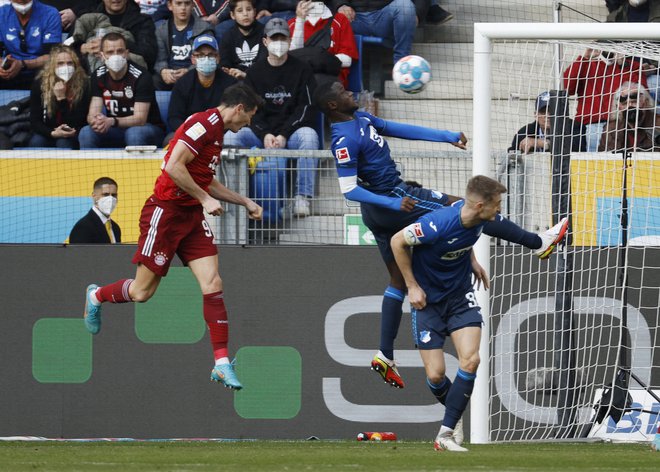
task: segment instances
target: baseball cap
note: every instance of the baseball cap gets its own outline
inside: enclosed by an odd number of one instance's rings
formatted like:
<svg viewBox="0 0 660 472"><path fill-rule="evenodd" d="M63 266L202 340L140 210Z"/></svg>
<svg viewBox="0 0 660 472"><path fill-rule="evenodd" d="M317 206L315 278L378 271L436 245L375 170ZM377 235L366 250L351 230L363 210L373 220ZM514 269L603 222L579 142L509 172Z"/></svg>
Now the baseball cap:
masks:
<svg viewBox="0 0 660 472"><path fill-rule="evenodd" d="M192 50L194 51L203 45L207 45L211 47L218 52L218 44L216 39L213 35L209 34L202 34L194 39Z"/></svg>
<svg viewBox="0 0 660 472"><path fill-rule="evenodd" d="M282 34L289 38L290 32L288 24L286 21L280 18L273 18L267 22L265 27L264 34L267 38L277 34Z"/></svg>
<svg viewBox="0 0 660 472"><path fill-rule="evenodd" d="M549 104L550 97L550 93L546 91L542 93L537 97L536 102L536 106L535 108L537 112L539 112L547 108Z"/></svg>

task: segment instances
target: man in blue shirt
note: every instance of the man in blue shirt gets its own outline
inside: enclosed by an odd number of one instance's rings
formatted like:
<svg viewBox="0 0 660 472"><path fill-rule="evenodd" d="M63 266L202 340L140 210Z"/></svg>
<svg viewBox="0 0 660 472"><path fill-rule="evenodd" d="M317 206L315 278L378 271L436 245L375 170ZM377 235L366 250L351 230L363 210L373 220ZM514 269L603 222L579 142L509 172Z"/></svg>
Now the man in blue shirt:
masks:
<svg viewBox="0 0 660 472"><path fill-rule="evenodd" d="M382 136L439 142L446 142L462 149L466 148L467 139L463 133L439 130L387 121L364 112L357 112L358 106L351 91L346 91L340 82L320 85L314 93L315 101L331 122L332 136L331 149L335 157L341 191L347 199L360 202L362 217L365 224L373 233L390 276L390 282L384 293L381 321L380 350L372 360L372 369L378 372L386 383L402 389L404 385L394 362L393 347L402 315L402 305L405 295L405 284L390 247L390 239L394 234L426 213L459 200L459 198L436 191L408 185L403 181L390 154L389 146ZM551 254L566 230L568 223L567 219L541 234L527 232L508 220L503 218L488 225L485 234L520 244L535 250L540 258L545 259Z"/></svg>
<svg viewBox="0 0 660 472"><path fill-rule="evenodd" d="M45 64L52 46L62 42L62 29L60 17L57 9L41 3L37 0L14 0L9 4L3 5L0 9L0 47L2 51L2 57L0 69L0 89L30 89L37 70Z"/></svg>
<svg viewBox="0 0 660 472"><path fill-rule="evenodd" d="M465 199L427 214L398 232L391 238L391 248L406 285L412 309L413 335L425 367L428 387L434 395L445 407L445 415L434 445L435 449L463 453L468 450L460 446L463 434L458 422L467 406L474 386L479 359L482 317L472 286L471 275L475 275L477 285L489 286L487 274L474 258L472 247L489 225L501 219L500 211L502 195L507 190L502 184L486 176L478 175L468 181ZM458 355L459 368L453 384L445 375L444 344L446 336L450 337Z"/></svg>

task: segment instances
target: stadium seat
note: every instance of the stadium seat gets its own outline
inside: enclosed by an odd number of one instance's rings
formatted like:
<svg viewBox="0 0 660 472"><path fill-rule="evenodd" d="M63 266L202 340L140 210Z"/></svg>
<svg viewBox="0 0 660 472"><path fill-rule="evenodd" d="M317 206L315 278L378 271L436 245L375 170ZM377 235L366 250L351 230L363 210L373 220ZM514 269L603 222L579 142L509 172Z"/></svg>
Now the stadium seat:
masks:
<svg viewBox="0 0 660 472"><path fill-rule="evenodd" d="M161 119L166 126L166 134L172 131L169 127L167 118L168 116L168 109L171 95L171 91L156 91L156 100L159 108Z"/></svg>
<svg viewBox="0 0 660 472"><path fill-rule="evenodd" d="M355 40L358 53L358 59L353 61L349 70L348 81L348 89L356 94L363 90L363 83L362 70L363 64L362 60L363 56L363 47L362 49L363 37L360 35L355 35Z"/></svg>
<svg viewBox="0 0 660 472"><path fill-rule="evenodd" d="M368 63L368 90L373 91L378 94L382 94L384 89L384 82L388 77L383 76L384 66L384 51L376 51L370 52ZM362 36L361 39L360 63L365 64L365 53L367 46L371 46L379 48L385 48L391 50L393 47L393 43L391 40L373 36ZM362 69L365 69L363 64Z"/></svg>
<svg viewBox="0 0 660 472"><path fill-rule="evenodd" d="M30 90L17 90L7 89L5 90L0 90L0 106L9 103L9 102L22 99L30 95Z"/></svg>

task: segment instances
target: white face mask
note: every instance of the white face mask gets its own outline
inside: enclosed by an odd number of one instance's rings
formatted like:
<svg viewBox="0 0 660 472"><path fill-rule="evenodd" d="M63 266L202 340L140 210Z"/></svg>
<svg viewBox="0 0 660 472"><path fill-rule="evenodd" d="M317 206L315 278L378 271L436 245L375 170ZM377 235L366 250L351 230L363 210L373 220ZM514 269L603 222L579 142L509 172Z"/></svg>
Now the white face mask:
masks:
<svg viewBox="0 0 660 472"><path fill-rule="evenodd" d="M314 27L319 20L320 20L325 8L324 2L313 2L308 12L307 19Z"/></svg>
<svg viewBox="0 0 660 472"><path fill-rule="evenodd" d="M33 2L32 1L26 4L19 4L12 2L13 7L16 12L22 15L24 15L31 10Z"/></svg>
<svg viewBox="0 0 660 472"><path fill-rule="evenodd" d="M268 44L267 48L270 53L279 58L283 57L287 53L289 49L289 45L288 41L272 41Z"/></svg>
<svg viewBox="0 0 660 472"><path fill-rule="evenodd" d="M104 196L97 200L96 205L99 210L108 218L112 212L115 208L117 204L117 198L110 196Z"/></svg>
<svg viewBox="0 0 660 472"><path fill-rule="evenodd" d="M124 66L128 63L126 58L120 55L114 54L116 55L112 55L105 60L105 64L110 71L117 72L121 71Z"/></svg>
<svg viewBox="0 0 660 472"><path fill-rule="evenodd" d="M55 75L59 78L65 82L69 81L73 75L75 70L74 66L68 65L64 65L62 66L58 66L55 70Z"/></svg>

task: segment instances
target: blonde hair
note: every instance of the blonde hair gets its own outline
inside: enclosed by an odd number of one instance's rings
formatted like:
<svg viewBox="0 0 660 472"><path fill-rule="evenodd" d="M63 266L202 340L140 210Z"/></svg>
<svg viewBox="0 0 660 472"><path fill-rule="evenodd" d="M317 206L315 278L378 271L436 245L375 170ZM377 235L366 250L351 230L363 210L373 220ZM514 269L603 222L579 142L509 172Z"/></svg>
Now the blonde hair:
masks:
<svg viewBox="0 0 660 472"><path fill-rule="evenodd" d="M56 107L56 99L53 90L54 84L61 80L55 73L57 66L58 59L57 58L60 53L65 53L70 56L74 65L74 74L66 84L66 98L69 103L69 108L73 108L82 98L89 79L83 68L77 55L73 49L67 46L57 45L51 49L48 61L44 65L38 76L41 80L41 87L43 106L45 107L47 116L53 117Z"/></svg>

